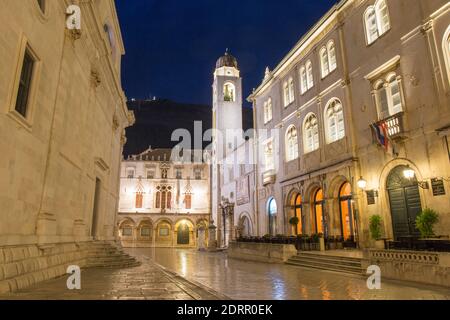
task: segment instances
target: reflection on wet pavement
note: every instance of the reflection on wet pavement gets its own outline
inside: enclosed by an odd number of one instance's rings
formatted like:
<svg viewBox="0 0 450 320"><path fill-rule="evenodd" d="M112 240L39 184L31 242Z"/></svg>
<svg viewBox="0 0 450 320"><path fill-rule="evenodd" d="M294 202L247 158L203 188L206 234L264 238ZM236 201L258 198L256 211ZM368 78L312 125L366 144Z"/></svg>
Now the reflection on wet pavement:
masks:
<svg viewBox="0 0 450 320"><path fill-rule="evenodd" d="M450 296L450 289L438 287L392 281L382 281L382 290L369 290L366 285L366 278L362 277L277 264L271 264L251 262L227 258L226 253L210 253L191 250L157 248L155 249L128 249L129 253L136 256L146 256L168 269L177 273L186 278L200 283L234 299L289 300L337 300L360 299L443 299L448 300Z"/></svg>

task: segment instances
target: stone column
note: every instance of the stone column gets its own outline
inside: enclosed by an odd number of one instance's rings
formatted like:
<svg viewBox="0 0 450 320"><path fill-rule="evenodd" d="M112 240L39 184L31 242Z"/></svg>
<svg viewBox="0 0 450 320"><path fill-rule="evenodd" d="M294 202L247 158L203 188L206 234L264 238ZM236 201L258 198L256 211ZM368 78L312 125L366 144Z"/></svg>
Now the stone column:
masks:
<svg viewBox="0 0 450 320"><path fill-rule="evenodd" d="M216 251L217 249L216 230L217 229L215 225L212 222L211 224L208 229L209 229L208 247L208 251Z"/></svg>
<svg viewBox="0 0 450 320"><path fill-rule="evenodd" d="M206 247L205 240L205 229L204 227L200 227L198 230L198 234L197 247L199 251L205 251Z"/></svg>

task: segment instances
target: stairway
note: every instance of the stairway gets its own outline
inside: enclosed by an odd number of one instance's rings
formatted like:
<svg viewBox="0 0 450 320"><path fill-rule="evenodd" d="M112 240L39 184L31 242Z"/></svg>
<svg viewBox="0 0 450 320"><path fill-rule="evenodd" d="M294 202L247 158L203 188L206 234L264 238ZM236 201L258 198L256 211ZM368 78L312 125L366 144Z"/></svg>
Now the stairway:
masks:
<svg viewBox="0 0 450 320"><path fill-rule="evenodd" d="M87 256L87 263L86 267L93 268L126 268L140 266L141 263L131 256L125 253L122 248L110 242L105 242L99 241L91 244Z"/></svg>
<svg viewBox="0 0 450 320"><path fill-rule="evenodd" d="M303 267L310 268L333 271L354 274L363 275L362 263L362 259L358 258L325 254L321 254L310 252L300 252L295 256L291 257L285 264Z"/></svg>

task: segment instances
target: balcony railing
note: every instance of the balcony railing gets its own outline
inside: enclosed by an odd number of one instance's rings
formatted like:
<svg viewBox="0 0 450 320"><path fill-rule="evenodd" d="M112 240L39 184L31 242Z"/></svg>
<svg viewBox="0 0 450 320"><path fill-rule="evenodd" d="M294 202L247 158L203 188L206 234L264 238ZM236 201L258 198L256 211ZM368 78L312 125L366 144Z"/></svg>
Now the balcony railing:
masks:
<svg viewBox="0 0 450 320"><path fill-rule="evenodd" d="M401 138L403 137L405 132L404 130L403 117L403 113L399 113L392 116L390 116L376 123L379 125L383 123L385 123L387 128L387 133L389 137L389 138L393 139L397 138Z"/></svg>

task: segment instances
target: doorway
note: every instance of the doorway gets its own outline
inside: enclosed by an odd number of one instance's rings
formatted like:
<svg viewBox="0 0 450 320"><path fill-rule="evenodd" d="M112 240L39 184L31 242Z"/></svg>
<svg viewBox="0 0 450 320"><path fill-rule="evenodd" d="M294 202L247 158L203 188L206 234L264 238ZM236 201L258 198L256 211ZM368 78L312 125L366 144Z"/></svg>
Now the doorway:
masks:
<svg viewBox="0 0 450 320"><path fill-rule="evenodd" d="M346 182L341 186L339 194L340 211L341 231L342 238L346 241L355 241L355 230L356 232L353 206L352 193L351 187L350 183Z"/></svg>
<svg viewBox="0 0 450 320"><path fill-rule="evenodd" d="M189 245L190 232L189 227L187 223L181 223L177 230L177 244L180 245Z"/></svg>
<svg viewBox="0 0 450 320"><path fill-rule="evenodd" d="M406 166L398 166L392 170L387 179L387 188L392 219L393 231L395 240L406 237L420 237L420 232L416 229L415 220L422 210L421 201L418 182L415 176L412 178L406 178L404 172L410 168Z"/></svg>

